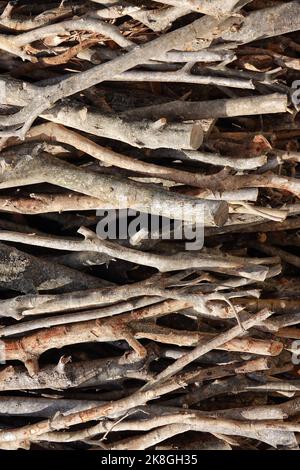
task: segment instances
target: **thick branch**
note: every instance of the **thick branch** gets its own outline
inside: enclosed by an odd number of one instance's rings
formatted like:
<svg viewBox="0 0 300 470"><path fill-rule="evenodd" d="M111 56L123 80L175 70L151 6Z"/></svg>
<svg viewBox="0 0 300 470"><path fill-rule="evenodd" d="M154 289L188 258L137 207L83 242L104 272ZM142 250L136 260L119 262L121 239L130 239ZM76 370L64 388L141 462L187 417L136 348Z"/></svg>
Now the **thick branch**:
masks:
<svg viewBox="0 0 300 470"><path fill-rule="evenodd" d="M178 118L187 120L192 119L221 118L248 115L254 115L280 113L286 112L287 108L287 95L275 93L267 95L245 97L195 102L179 101L173 101L168 103L136 108L136 109L127 111L121 114L131 119L145 118L156 119L164 118L171 119Z"/></svg>

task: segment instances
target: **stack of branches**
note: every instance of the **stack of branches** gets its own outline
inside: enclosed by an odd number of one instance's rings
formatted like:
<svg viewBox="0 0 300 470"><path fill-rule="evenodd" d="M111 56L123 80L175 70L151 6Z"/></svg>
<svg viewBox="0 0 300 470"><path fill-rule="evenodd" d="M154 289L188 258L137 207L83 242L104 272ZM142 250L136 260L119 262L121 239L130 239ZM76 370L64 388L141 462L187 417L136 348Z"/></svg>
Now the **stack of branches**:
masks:
<svg viewBox="0 0 300 470"><path fill-rule="evenodd" d="M35 2L21 1L0 1L0 361L0 449L54 449L298 449L300 433L300 383L297 351L300 337L299 271L300 183L298 176L300 124L298 116L300 97L297 88L300 18L300 1L256 0L88 0ZM144 221L160 220L155 229Z"/></svg>

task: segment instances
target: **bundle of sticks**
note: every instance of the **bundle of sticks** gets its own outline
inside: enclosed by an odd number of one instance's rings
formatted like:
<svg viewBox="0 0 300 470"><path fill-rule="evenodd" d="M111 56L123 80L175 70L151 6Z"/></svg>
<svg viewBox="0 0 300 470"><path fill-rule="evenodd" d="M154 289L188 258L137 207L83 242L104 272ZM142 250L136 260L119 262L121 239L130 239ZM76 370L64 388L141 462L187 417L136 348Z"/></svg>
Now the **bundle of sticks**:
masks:
<svg viewBox="0 0 300 470"><path fill-rule="evenodd" d="M299 148L300 126L299 60L300 1L258 0L87 0L35 2L21 1L0 2L0 448L41 450L246 449L251 450L298 449L300 437L300 308L299 247L300 211Z"/></svg>

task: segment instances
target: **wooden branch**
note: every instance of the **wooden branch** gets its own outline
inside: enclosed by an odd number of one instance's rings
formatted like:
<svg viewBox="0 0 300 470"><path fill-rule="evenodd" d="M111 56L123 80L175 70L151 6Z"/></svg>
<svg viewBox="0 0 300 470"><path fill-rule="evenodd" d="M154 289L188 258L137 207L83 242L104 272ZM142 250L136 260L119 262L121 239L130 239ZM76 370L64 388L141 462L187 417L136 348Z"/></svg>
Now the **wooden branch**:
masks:
<svg viewBox="0 0 300 470"><path fill-rule="evenodd" d="M147 353L146 349L136 340L127 324L132 321L159 315L164 315L178 309L188 307L187 303L180 301L166 301L162 304L143 308L131 312L121 317L117 317L109 319L102 319L92 320L78 323L72 323L67 326L54 326L31 335L20 339L11 339L2 341L2 353L5 360L10 360L17 359L23 361L31 375L38 371L38 358L43 352L53 348L60 348L64 345L69 345L75 343L98 342L113 341L122 339L127 341L134 350L131 360L144 359ZM129 356L127 359L130 362ZM124 311L123 307L120 308Z"/></svg>
<svg viewBox="0 0 300 470"><path fill-rule="evenodd" d="M65 399L61 399L57 400L48 398L44 398L16 397L5 396L1 401L0 408L0 415L23 416L31 416L46 418L51 418L54 413L64 413L80 411L88 407L91 408L98 405L100 401L92 401Z"/></svg>
<svg viewBox="0 0 300 470"><path fill-rule="evenodd" d="M288 252L273 246L267 245L269 244L255 243L250 244L255 248L264 253L274 256L274 255L278 256L284 261L289 264L290 264L299 268L300 266L300 257L296 255L294 255Z"/></svg>
<svg viewBox="0 0 300 470"><path fill-rule="evenodd" d="M48 365L44 366L32 376L22 367L8 366L0 372L1 378L0 388L2 391L9 390L34 390L45 389L62 390L77 387L89 387L97 384L97 386L125 378L133 378L142 380L146 380L152 376L144 366L144 361L139 361L126 363L120 358L109 358L105 359L96 359L91 361L67 362L61 371L58 365Z"/></svg>
<svg viewBox="0 0 300 470"><path fill-rule="evenodd" d="M233 61L235 57L234 53L230 51L218 50L214 50L212 47L207 49L200 50L194 51L183 51L185 50L171 51L167 52L157 57L158 61L175 62L195 63L198 62L216 62Z"/></svg>
<svg viewBox="0 0 300 470"><path fill-rule="evenodd" d="M1 211L5 212L25 214L39 214L55 212L74 211L106 209L106 203L100 199L73 192L66 192L59 194L52 194L31 192L29 195L4 196L0 196L0 207Z"/></svg>
<svg viewBox="0 0 300 470"><path fill-rule="evenodd" d="M195 349L180 358L162 372L156 376L155 380L151 382L147 385L147 389L153 386L166 380L174 374L193 361L197 358L215 348L234 338L240 334L242 330L239 325L238 325L219 335L203 344L200 343ZM250 319L243 322L243 329L246 330L254 326L258 323L262 322L269 317L272 313L266 309L261 311Z"/></svg>
<svg viewBox="0 0 300 470"><path fill-rule="evenodd" d="M9 14L1 15L0 24L6 28L18 31L25 31L40 27L51 22L65 17L72 13L79 13L83 11L82 6L74 5L60 5L56 8L53 8L34 18L30 18L22 16L15 18L11 17L11 11Z"/></svg>
<svg viewBox="0 0 300 470"><path fill-rule="evenodd" d="M107 138L115 138L136 147L142 147L155 148L168 147L178 149L197 149L202 145L204 133L202 129L201 122L194 122L164 123L155 125L155 122L146 119L133 121L113 114L106 114L93 111L89 107L72 102L68 104L53 106L49 112L42 113L42 117L53 122L66 125L92 134Z"/></svg>
<svg viewBox="0 0 300 470"><path fill-rule="evenodd" d="M51 260L59 264L70 267L74 269L80 270L84 270L93 266L108 265L114 259L104 254L93 252L72 252L65 255L59 255L51 257Z"/></svg>
<svg viewBox="0 0 300 470"><path fill-rule="evenodd" d="M2 131L1 136L15 135L24 136L31 126L36 117L60 99L71 95L110 78L117 73L121 73L137 65L146 60L150 59L158 53L162 53L176 48L183 43L187 44L196 37L205 37L209 40L212 41L216 34L228 29L235 23L238 23L237 19L220 22L210 17L204 17L184 27L171 32L163 36L163 40L158 38L143 45L133 48L130 52L107 63L94 67L90 70L77 74L65 79L58 84L49 85L39 90L36 88L36 95L34 102L25 107L19 112L11 116L2 119L2 126L22 125L19 130L11 131Z"/></svg>
<svg viewBox="0 0 300 470"><path fill-rule="evenodd" d="M120 46L125 48L132 47L134 44L120 33L119 29L113 25L102 21L86 17L83 18L68 20L53 24L39 27L27 32L15 36L12 40L14 44L19 47L22 47L32 42L40 40L48 36L61 35L71 31L82 30L90 31L107 37L111 39Z"/></svg>
<svg viewBox="0 0 300 470"><path fill-rule="evenodd" d="M178 149L198 149L202 143L203 139L203 132L202 127L206 128L205 123L198 122L188 123L163 123L157 126L153 121L141 120L132 121L113 114L108 114L102 113L88 106L79 103L72 100L69 104L59 104L55 106L50 110L42 114L43 117L51 121L64 124L96 135L108 138L116 138L136 147L144 147L153 148L168 147ZM10 83L4 76L0 81L7 88L5 94L5 101L11 104L21 105L30 101L32 95L36 94L33 89L29 87L23 82L14 81ZM46 124L44 130L47 135ZM61 129L60 136L64 135ZM101 120L101 126L98 124Z"/></svg>
<svg viewBox="0 0 300 470"><path fill-rule="evenodd" d="M97 34L101 34L110 38L122 47L128 48L132 46L132 42L124 37L115 26L101 21L88 18L83 18L76 20L67 20L54 24L40 27L13 37L13 38L9 35L0 34L0 49L7 51L19 56L23 59L33 60L27 55L23 53L22 47L32 42L40 40L47 36L52 36L56 34L64 34L71 31L80 30L87 30Z"/></svg>
<svg viewBox="0 0 300 470"><path fill-rule="evenodd" d="M258 157L244 158L225 156L211 153L207 152L195 151L182 151L187 158L189 160L201 162L208 164L225 166L233 168L237 170L250 170L255 169L263 165L267 161L267 157L264 155ZM227 200L233 199L229 195Z"/></svg>
<svg viewBox="0 0 300 470"><path fill-rule="evenodd" d="M58 289L62 292L66 292L78 288L87 288L93 286L103 286L108 284L104 281L87 274L79 272L70 268L35 257L10 246L0 243L0 264L1 268L0 283L1 287L12 290L25 293ZM11 311L7 314L18 317L17 312Z"/></svg>
<svg viewBox="0 0 300 470"><path fill-rule="evenodd" d="M8 336L16 334L22 334L26 332L44 328L48 328L53 326L71 324L100 318L111 317L117 315L160 302L162 299L159 297L143 297L140 299L135 299L130 301L122 302L116 305L80 312L66 314L57 316L47 317L40 319L28 321L26 322L8 326L0 329L0 336ZM182 302L183 307L187 307L187 303Z"/></svg>
<svg viewBox="0 0 300 470"><path fill-rule="evenodd" d="M183 7L173 7L165 9L146 9L142 7L130 5L131 4L123 1L121 6L118 1L116 6L112 1L112 4L100 10L97 10L96 15L101 18L106 19L114 19L123 17L128 15L134 19L141 22L153 31L163 31L170 27L175 20L190 13L190 9Z"/></svg>
<svg viewBox="0 0 300 470"><path fill-rule="evenodd" d="M230 298L255 295L257 291L250 291L222 294L214 293L206 295L196 294L187 294L176 291L166 291L163 289L148 288L141 298L118 303L111 306L102 307L99 303L101 296L100 292L87 293L88 300L78 302L79 299L69 299L69 303L63 307L59 307L62 296L59 300L54 298L46 297L46 306L39 306L40 299L36 299L37 305L37 309L22 311L21 305L24 300L29 300L29 304L34 304L34 296L28 299L13 299L13 302L7 301L8 305L14 305L3 312L5 316L10 316L35 315L43 312L48 314L49 310L44 310L48 305L50 310L56 312L60 310L70 310L78 308L86 308L91 305L93 307L98 306L102 308L67 314L23 322L19 324L7 326L0 329L0 336L8 336L51 326L72 323L101 318L114 316L125 312L157 303L166 298L177 300L179 302L175 303L176 308L194 307L198 311L205 315L209 315L230 318L236 316L236 311L233 307L230 315L225 309L225 315L216 301L229 302ZM16 312L14 312L13 307L16 302L17 304ZM137 291L134 296L138 298L138 286Z"/></svg>
<svg viewBox="0 0 300 470"><path fill-rule="evenodd" d="M148 417L144 422L144 427L142 423L139 426L137 419L125 420L119 423L114 423L113 428L111 423L101 422L94 426L81 431L58 433L60 432L54 432L42 435L36 439L40 440L53 439L54 442L70 442L94 436L107 432L110 425L112 432L124 431L128 428L136 431L142 427L149 429L149 428L153 422L149 415L151 415L151 409L153 409L154 414L157 407L149 404L148 407L141 408L143 409L148 413ZM224 418L237 420L241 419L241 413L249 414L248 420L268 420L282 417L282 412L279 405L276 407L267 406L269 407L260 406L249 408L241 408L236 410L235 414L233 410L228 410L229 414L224 411L219 413L220 417ZM204 418L203 414L205 413L194 410L190 410L183 415L188 417L191 413L196 418ZM169 412L162 420L172 420L178 412L176 408L172 408ZM283 405L293 405L293 400ZM271 414L266 415L268 409ZM232 418L232 413L236 417ZM165 413L168 412L166 408Z"/></svg>
<svg viewBox="0 0 300 470"><path fill-rule="evenodd" d="M158 56L145 63L146 67L152 66L153 65L160 66L164 63L170 66L170 62L184 63L209 62L224 62L229 63L236 59L235 53L231 51L215 49L211 47L207 49L197 50L174 50L164 53L159 54ZM93 63L94 64L100 64L102 61L111 60L121 55L120 50L108 50L102 47L99 47L91 49L85 50L79 53L78 57ZM167 13L171 10L177 15L182 13L183 9L171 9L153 10L156 14L155 16L163 16L163 12L168 19ZM153 30L156 26L155 21L151 28ZM146 12L151 12L148 9Z"/></svg>
<svg viewBox="0 0 300 470"><path fill-rule="evenodd" d="M240 8L247 3L249 3L249 0L240 1L238 0L227 0L223 1L217 0L186 0L184 5L192 11L209 15L215 16L219 16L225 14L229 12L233 12L236 8ZM161 3L178 7L182 6L182 2L179 0L164 0L158 2Z"/></svg>
<svg viewBox="0 0 300 470"><path fill-rule="evenodd" d="M23 193L19 195L9 196L0 196L0 209L4 212L24 214L39 214L59 212L59 213L71 211L84 211L106 209L107 203L98 198L93 197L66 191L60 194L43 193L37 192L26 194ZM250 188L240 190L219 192L214 192L210 190L200 190L195 188L177 187L176 192L204 199L231 201L256 201L258 194L258 189ZM120 208L116 203L116 209Z"/></svg>
<svg viewBox="0 0 300 470"><path fill-rule="evenodd" d="M199 283L194 289L190 288L187 291L188 281L184 280L184 273L182 273L182 282L178 275L166 277L159 275L155 275L146 280L125 285L75 291L70 294L59 294L53 295L47 294L31 294L0 301L0 315L22 317L38 315L49 313L78 310L99 307L121 301L126 297L128 299L146 296L160 297L167 299L181 300L190 304L203 313L210 314L209 302L227 302L228 299L256 296L260 296L258 290L237 290L231 291L230 283L223 286L215 284L203 287ZM172 282L176 283L177 287L172 288ZM226 317L230 318L230 313L228 312ZM220 291L230 289L225 293ZM185 274L190 275L189 271ZM219 312L216 307L216 312Z"/></svg>
<svg viewBox="0 0 300 470"><path fill-rule="evenodd" d="M209 418L187 419L182 420L178 416L177 424L168 424L148 433L136 438L129 438L114 445L110 446L110 450L116 450L133 449L137 450L146 449L156 444L182 432L193 431L207 432L234 435L240 435L258 439L268 443L273 441L269 436L268 431L278 432L277 439L277 444L286 444L286 440L290 441L290 437L289 432L297 431L299 429L297 424L293 424L285 423L281 426L278 424L268 422L247 422L243 423L239 422L229 421L229 423L224 420L214 420ZM229 427L225 426L229 424Z"/></svg>
<svg viewBox="0 0 300 470"><path fill-rule="evenodd" d="M130 170L134 170L145 174L156 175L164 179L169 179L179 183L197 184L197 175L188 172L164 167L159 165L151 164L118 153L99 145L83 136L60 125L49 123L32 128L27 135L27 139L49 139L50 142L59 142L71 145L80 150L107 164ZM248 159L232 157L232 158L209 153L186 151L182 151L183 155L189 159L211 164L229 166L239 170L254 169L264 164L268 160L266 156L253 157ZM238 195L230 197L228 194L227 200L236 198L239 199Z"/></svg>
<svg viewBox="0 0 300 470"><path fill-rule="evenodd" d="M259 10L251 13L246 17L242 26L236 31L232 31L222 34L222 38L227 41L235 41L239 43L246 43L263 38L276 36L299 30L300 26L300 6L298 1L287 2L281 3L272 7Z"/></svg>
<svg viewBox="0 0 300 470"><path fill-rule="evenodd" d="M265 277L269 269L259 263L264 263L264 259L259 259L250 258L248 264L246 259L230 256L217 256L201 253L197 255L189 253L178 254L175 256L166 256L143 252L138 251L131 248L122 247L115 243L105 240L101 240L91 231L82 227L79 232L85 236L85 240L66 239L28 234L21 234L16 232L0 231L0 239L10 241L38 246L42 246L61 250L80 251L95 251L104 253L114 258L125 259L131 262L157 268L161 271L173 271L181 269L185 269L200 268L205 270L226 271L231 269L242 272L242 276L247 277L246 268L251 270L248 275L252 278L260 279ZM271 262L276 261L272 259Z"/></svg>
<svg viewBox="0 0 300 470"><path fill-rule="evenodd" d="M255 88L251 80L239 79L209 75L201 75L193 74L187 69L184 66L183 68L173 72L168 72L135 70L122 73L113 77L111 81L118 81L125 82L123 81L145 82L190 83L202 85L212 85L246 89L253 89Z"/></svg>
<svg viewBox="0 0 300 470"><path fill-rule="evenodd" d="M207 101L193 102L172 101L168 103L138 108L124 112L122 116L132 119L159 119L164 118L169 119L180 118L186 120L192 119L222 118L246 115L254 115L280 113L286 112L287 108L287 97L283 94L276 93L267 95L225 99Z"/></svg>
<svg viewBox="0 0 300 470"><path fill-rule="evenodd" d="M125 207L135 209L143 212L154 213L176 219L182 219L193 222L203 218L202 214L204 211L204 223L209 223L209 219L220 225L227 219L227 204L223 201L198 200L182 195L172 193L165 190L151 187L119 177L103 175L78 167L45 154L28 158L23 158L17 155L2 158L3 162L7 162L3 168L0 186L2 188L46 182L57 185L95 197L100 197L109 205L112 201L112 206Z"/></svg>
<svg viewBox="0 0 300 470"><path fill-rule="evenodd" d="M217 339L216 335L209 333L205 333L182 330L176 330L168 328L163 328L151 323L135 322L131 325L137 339L147 338L164 344L172 344L177 346L186 347L197 346L198 343L208 342L210 340ZM260 340L250 337L245 338L239 338L228 341L221 345L215 348L226 351L232 351L243 352L267 356L275 356L279 355L283 348L283 344L279 341L269 340Z"/></svg>
<svg viewBox="0 0 300 470"><path fill-rule="evenodd" d="M0 431L0 442L10 443L15 441L17 444L21 441L34 439L38 436L46 433L50 431L63 429L70 426L107 416L113 416L120 413L125 413L130 409L144 404L151 400L170 392L179 389L188 381L193 380L197 373L193 373L183 374L175 379L171 380L166 384L154 388L148 391L139 391L127 397L108 404L98 406L94 408L65 416L61 415L49 420L41 421L35 424L31 424L20 428Z"/></svg>

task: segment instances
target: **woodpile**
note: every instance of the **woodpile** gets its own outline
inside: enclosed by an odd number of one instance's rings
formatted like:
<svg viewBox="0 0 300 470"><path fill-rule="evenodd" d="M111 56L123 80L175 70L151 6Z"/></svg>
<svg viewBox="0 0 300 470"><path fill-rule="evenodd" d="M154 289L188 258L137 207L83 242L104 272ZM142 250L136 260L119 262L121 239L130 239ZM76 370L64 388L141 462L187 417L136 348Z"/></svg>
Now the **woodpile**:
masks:
<svg viewBox="0 0 300 470"><path fill-rule="evenodd" d="M300 1L271 0L50 0L42 2L0 0L0 449L63 450L174 450L179 449L248 450L298 449L300 438L300 277L300 199L300 121L298 112L300 108Z"/></svg>

